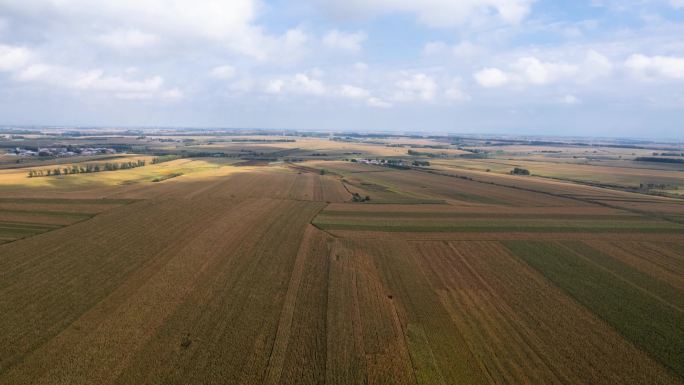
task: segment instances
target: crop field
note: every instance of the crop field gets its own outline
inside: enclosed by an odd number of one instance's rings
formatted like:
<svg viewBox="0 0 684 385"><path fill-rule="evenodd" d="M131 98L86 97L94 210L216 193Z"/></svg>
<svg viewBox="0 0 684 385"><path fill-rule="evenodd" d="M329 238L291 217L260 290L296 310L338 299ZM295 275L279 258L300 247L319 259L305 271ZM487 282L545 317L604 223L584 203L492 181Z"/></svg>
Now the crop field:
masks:
<svg viewBox="0 0 684 385"><path fill-rule="evenodd" d="M129 200L113 199L83 199L19 198L0 198L0 243L5 243L53 230L89 219L101 212L133 202Z"/></svg>
<svg viewBox="0 0 684 385"><path fill-rule="evenodd" d="M462 160L438 160L435 164L445 168L462 168L480 171L488 170L498 173L507 173L515 167L522 167L530 170L533 175L564 180L594 184L609 185L619 187L637 189L641 186L654 185L653 190L673 194L684 194L684 167L680 164L655 164L646 162L645 166L639 162L627 161L596 162L592 164L580 164L565 162L552 162L547 159L533 160L509 159L503 160L495 159Z"/></svg>
<svg viewBox="0 0 684 385"><path fill-rule="evenodd" d="M288 150L278 161L233 156L184 158L118 171L31 178L26 173L35 164L0 170L0 363L0 384L405 384L416 385L485 384L684 384L684 201L549 179L442 166L400 169L343 160L352 153L405 156L407 148L305 137L257 136L210 137L188 136L148 138L154 149L189 148ZM419 151L439 151L440 142L430 139L395 138L384 142L393 146L414 145ZM324 152L297 163L286 158Z"/></svg>

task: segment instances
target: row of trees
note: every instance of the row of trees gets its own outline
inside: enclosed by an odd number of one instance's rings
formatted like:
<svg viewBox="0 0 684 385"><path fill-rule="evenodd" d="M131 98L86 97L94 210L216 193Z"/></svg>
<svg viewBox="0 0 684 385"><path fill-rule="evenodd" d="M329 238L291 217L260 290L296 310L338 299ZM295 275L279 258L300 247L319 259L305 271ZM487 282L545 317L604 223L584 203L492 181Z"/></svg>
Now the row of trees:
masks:
<svg viewBox="0 0 684 385"><path fill-rule="evenodd" d="M138 160L136 161L132 161L116 163L111 163L109 162L102 164L72 165L71 167L58 168L43 170L30 170L28 174L28 178L48 176L56 176L73 174L112 171L135 168L145 166L145 160Z"/></svg>
<svg viewBox="0 0 684 385"><path fill-rule="evenodd" d="M152 159L152 164L157 164L172 161L178 159L180 159L184 157L183 155L175 155L171 154L173 155L164 155L156 157Z"/></svg>

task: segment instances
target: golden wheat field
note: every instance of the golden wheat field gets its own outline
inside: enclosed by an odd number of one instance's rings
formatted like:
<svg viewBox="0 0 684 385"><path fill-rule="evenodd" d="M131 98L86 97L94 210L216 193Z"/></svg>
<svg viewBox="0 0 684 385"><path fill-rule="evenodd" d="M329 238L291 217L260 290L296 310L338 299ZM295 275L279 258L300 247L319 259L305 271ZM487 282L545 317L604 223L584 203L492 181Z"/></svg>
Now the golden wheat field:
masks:
<svg viewBox="0 0 684 385"><path fill-rule="evenodd" d="M684 231L682 201L550 180L444 168L400 170L345 161L247 162L195 157L111 172L28 178L23 168L0 171L0 364L0 384L683 384L684 378ZM337 143L315 148L327 151L348 150Z"/></svg>

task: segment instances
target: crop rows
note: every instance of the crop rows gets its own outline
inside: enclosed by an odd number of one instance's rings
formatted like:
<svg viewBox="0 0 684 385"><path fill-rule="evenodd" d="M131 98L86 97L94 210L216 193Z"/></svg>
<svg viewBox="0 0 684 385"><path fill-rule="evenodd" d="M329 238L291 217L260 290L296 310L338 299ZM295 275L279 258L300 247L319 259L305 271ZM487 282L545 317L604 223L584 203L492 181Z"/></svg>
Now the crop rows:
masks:
<svg viewBox="0 0 684 385"><path fill-rule="evenodd" d="M596 251L581 243L520 242L508 241L506 245L513 253L524 260L578 301L614 327L622 334L680 376L684 377L684 352L681 348L681 343L684 339L684 311L681 306L683 296L681 291L649 277L610 257Z"/></svg>

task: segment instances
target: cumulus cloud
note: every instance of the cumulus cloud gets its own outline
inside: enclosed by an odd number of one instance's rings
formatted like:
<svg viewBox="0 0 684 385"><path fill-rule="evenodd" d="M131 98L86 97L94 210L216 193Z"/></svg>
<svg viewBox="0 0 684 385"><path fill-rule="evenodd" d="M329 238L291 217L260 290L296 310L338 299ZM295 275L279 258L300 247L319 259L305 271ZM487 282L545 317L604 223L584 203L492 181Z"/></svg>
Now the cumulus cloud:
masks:
<svg viewBox="0 0 684 385"><path fill-rule="evenodd" d="M268 34L255 23L261 5L258 0L235 0L227 1L205 0L177 0L169 1L147 0L124 0L97 2L86 0L5 0L0 3L0 15L5 13L18 16L22 21L22 28L70 34L70 33L91 34L96 41L116 49L144 48L162 41L166 44L186 47L201 44L212 44L234 53L262 60L278 58L294 45L301 45L303 38L301 31L291 30L280 36ZM59 23L51 23L55 19Z"/></svg>
<svg viewBox="0 0 684 385"><path fill-rule="evenodd" d="M416 100L429 101L434 99L438 88L437 84L433 78L423 73L419 73L407 76L395 82L396 91L393 98L398 101L412 101Z"/></svg>
<svg viewBox="0 0 684 385"><path fill-rule="evenodd" d="M282 78L274 79L266 83L265 92L272 94L280 94L284 93L321 96L327 93L327 88L321 81L303 73L298 73L293 76L288 77L284 79Z"/></svg>
<svg viewBox="0 0 684 385"><path fill-rule="evenodd" d="M517 24L527 16L534 0L401 0L334 0L324 3L334 12L355 15L375 15L401 12L415 14L419 23L436 28L452 27L476 21L481 22L493 19L509 24Z"/></svg>
<svg viewBox="0 0 684 385"><path fill-rule="evenodd" d="M624 64L627 69L634 75L639 78L646 79L656 79L660 78L671 79L684 79L684 57L664 56L648 56L640 54L633 54L627 58Z"/></svg>
<svg viewBox="0 0 684 385"><path fill-rule="evenodd" d="M291 84L292 86L292 90L296 93L303 93L308 94L321 95L326 92L326 88L323 83L304 74L300 73L296 74Z"/></svg>
<svg viewBox="0 0 684 385"><path fill-rule="evenodd" d="M514 70L524 83L525 82L536 85L544 85L575 74L578 70L577 66L571 64L560 62L545 62L541 61L535 57L522 57L513 66Z"/></svg>
<svg viewBox="0 0 684 385"><path fill-rule="evenodd" d="M508 84L541 86L564 81L569 81L581 83L590 81L600 77L608 76L612 71L613 65L609 59L595 51L588 51L583 59L574 63L563 61L545 61L533 56L525 56L517 59L504 70L495 67L482 69L474 74L474 78L481 86L490 88L503 86Z"/></svg>
<svg viewBox="0 0 684 385"><path fill-rule="evenodd" d="M489 88L497 87L505 85L509 82L509 78L507 74L497 68L484 68L473 75L478 84L484 87Z"/></svg>
<svg viewBox="0 0 684 385"><path fill-rule="evenodd" d="M23 47L19 47L0 44L0 71L12 71L17 70L25 66L30 61L32 54L29 50Z"/></svg>
<svg viewBox="0 0 684 385"><path fill-rule="evenodd" d="M179 99L184 95L178 88L163 89L164 81L161 76L153 76L142 79L134 79L119 75L110 75L99 69L84 71L54 65L37 63L30 65L16 72L13 78L19 82L31 82L48 86L78 91L98 92L113 95L118 98L127 99L146 99L150 98Z"/></svg>
<svg viewBox="0 0 684 385"><path fill-rule="evenodd" d="M363 43L367 37L366 33L361 31L350 33L337 30L333 30L324 35L322 40L323 44L328 48L337 52L346 53L356 53L360 51Z"/></svg>
<svg viewBox="0 0 684 385"><path fill-rule="evenodd" d="M340 86L339 93L342 97L353 99L359 99L368 98L369 95L369 91L363 88L351 85L345 84Z"/></svg>

